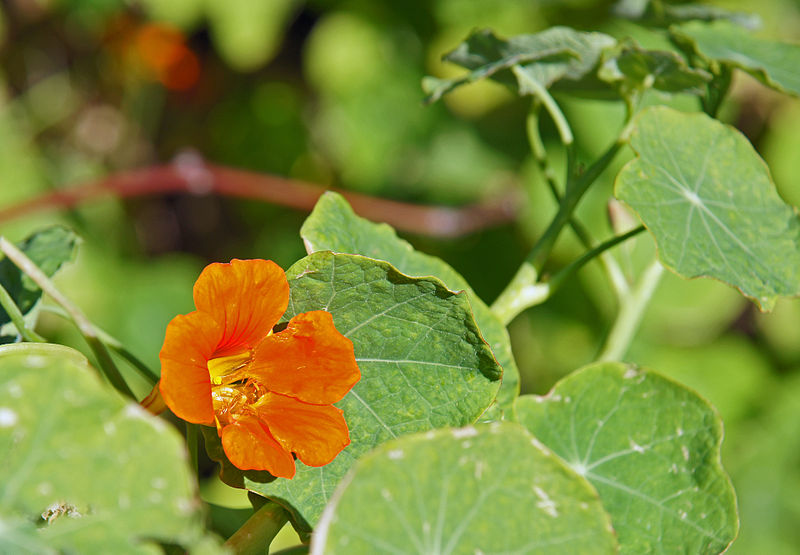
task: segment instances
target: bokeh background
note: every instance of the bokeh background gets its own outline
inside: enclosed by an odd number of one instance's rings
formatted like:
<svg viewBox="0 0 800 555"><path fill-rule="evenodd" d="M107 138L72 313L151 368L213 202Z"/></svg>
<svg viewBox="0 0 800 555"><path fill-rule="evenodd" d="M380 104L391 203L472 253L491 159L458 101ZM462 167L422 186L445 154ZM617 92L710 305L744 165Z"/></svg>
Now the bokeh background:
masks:
<svg viewBox="0 0 800 555"><path fill-rule="evenodd" d="M0 4L0 233L14 240L53 222L68 224L84 238L77 259L58 277L58 286L96 322L156 369L165 326L174 315L192 310L191 284L207 262L252 257L272 259L286 268L305 254L297 232L308 211L292 208L301 181L414 204L458 207L515 197L513 217L460 237L441 238L410 223L402 235L420 249L443 258L463 274L487 303L495 299L548 221L554 207L525 139L524 120L529 104L498 85L483 82L463 88L433 106L423 106L422 76L452 77L460 71L439 60L474 28L490 27L503 37L561 25L633 37L648 46L669 46L658 33L612 16L623 2L590 0L410 0L403 2L301 0L6 0ZM670 274L663 278L626 360L650 366L696 389L716 405L725 421L724 461L738 493L743 530L731 553L795 554L800 546L800 300L782 300L772 314L763 315L731 288L710 280L684 281ZM615 300L598 267L590 264L548 302L521 315L509 326L525 392L544 393L563 375L593 360L614 318ZM128 197L92 195L68 209L52 197L41 209L20 214L15 207L55 191L79 191L123 171L198 159L295 181L277 183L289 201L274 204L252 199L163 191L155 174L150 194ZM768 90L740 73L720 117L743 131L768 162L783 198L797 207L800 201L800 102ZM574 128L581 160L591 161L617 133L623 110L618 103L558 98ZM715 5L759 13L765 36L800 42L800 0L724 1ZM626 152L583 201L578 212L598 238L610 235L607 207L614 173L631 155ZM219 485L209 462L201 489L219 530L234 526L241 513L222 508L247 506L246 498ZM616 253L632 276L653 253L652 239L642 236ZM78 334L54 316L42 315L39 330L48 338L86 350ZM556 249L553 265L568 263L581 249L567 231ZM564 163L550 122L542 127L556 168ZM647 100L694 109L696 99L655 97ZM278 541L289 546L298 539L287 530Z"/></svg>

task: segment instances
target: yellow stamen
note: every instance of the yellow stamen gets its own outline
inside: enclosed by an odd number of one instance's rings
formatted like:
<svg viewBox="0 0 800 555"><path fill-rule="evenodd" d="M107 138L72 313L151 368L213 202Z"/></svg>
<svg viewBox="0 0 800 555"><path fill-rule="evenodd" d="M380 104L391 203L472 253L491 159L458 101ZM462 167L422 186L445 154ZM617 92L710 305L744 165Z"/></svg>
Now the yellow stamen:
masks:
<svg viewBox="0 0 800 555"><path fill-rule="evenodd" d="M246 367L252 357L249 350L239 354L214 358L208 361L207 365L212 384L219 385L236 381L243 378L238 371Z"/></svg>

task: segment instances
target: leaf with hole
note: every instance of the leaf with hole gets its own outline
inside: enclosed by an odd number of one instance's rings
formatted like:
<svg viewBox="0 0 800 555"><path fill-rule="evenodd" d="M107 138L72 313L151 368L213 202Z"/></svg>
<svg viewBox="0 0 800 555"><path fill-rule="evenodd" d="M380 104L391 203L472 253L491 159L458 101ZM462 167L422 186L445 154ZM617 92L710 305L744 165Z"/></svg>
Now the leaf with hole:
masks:
<svg viewBox="0 0 800 555"><path fill-rule="evenodd" d="M545 397L523 396L516 401L516 413L520 423L595 486L618 534L621 554L651 553L720 553L733 541L739 529L734 490L720 463L722 428L720 417L709 403L690 390L655 373L620 363L600 363L583 368L562 380Z"/></svg>
<svg viewBox="0 0 800 555"><path fill-rule="evenodd" d="M509 409L514 399L519 393L519 372L512 353L509 336L506 328L483 301L475 293L464 278L449 265L440 259L415 250L407 241L400 239L392 228L385 224L376 224L356 215L345 199L336 193L328 192L321 197L311 214L304 223L300 233L309 253L325 250L341 253L358 254L387 261L403 273L415 277L434 276L442 280L451 291L466 291L477 325L503 369L502 383L496 400L501 409Z"/></svg>
<svg viewBox="0 0 800 555"><path fill-rule="evenodd" d="M448 426L461 426L475 422L494 400L500 385L501 370L475 324L466 295L453 293L436 278L412 278L401 273L388 263L364 257L324 251L312 254L293 265L287 272L291 290L290 304L283 320L311 310L327 310L332 314L336 328L353 342L356 359L362 374L361 379L337 406L343 410L350 433L351 444L328 465L317 468L305 466L297 460L297 473L293 479L272 479L262 473L243 473L228 466L222 477L233 485L239 485L292 507L297 527L307 530L314 526L338 483L356 459L377 445L401 435ZM221 456L212 443L211 455L221 461Z"/></svg>
<svg viewBox="0 0 800 555"><path fill-rule="evenodd" d="M661 261L683 277L709 276L735 286L745 295L755 300L763 310L770 310L779 296L793 296L800 293L800 221L794 209L784 203L777 193L766 166L745 137L736 130L702 114L686 114L664 107L645 109L637 118L630 143L638 156L622 169L616 180L615 195L634 209L656 239Z"/></svg>

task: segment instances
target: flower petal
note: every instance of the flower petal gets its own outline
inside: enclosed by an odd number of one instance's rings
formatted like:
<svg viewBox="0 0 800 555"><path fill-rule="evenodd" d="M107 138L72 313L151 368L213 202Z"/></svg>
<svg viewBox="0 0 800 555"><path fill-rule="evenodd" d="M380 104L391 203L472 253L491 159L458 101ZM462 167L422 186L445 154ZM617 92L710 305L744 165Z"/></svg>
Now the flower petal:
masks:
<svg viewBox="0 0 800 555"><path fill-rule="evenodd" d="M176 316L167 326L164 343L159 355L161 362L160 392L165 402L175 415L184 420L195 423L210 425L214 425L214 414L212 404L210 379L207 362L216 348L221 332L216 323L209 315L195 311L186 315Z"/></svg>
<svg viewBox="0 0 800 555"><path fill-rule="evenodd" d="M303 463L310 466L322 466L331 462L350 442L348 428L342 411L332 405L312 405L287 396L269 393L260 399L255 408L260 419L265 422L271 433L287 450L294 452Z"/></svg>
<svg viewBox="0 0 800 555"><path fill-rule="evenodd" d="M306 402L316 404L330 404L342 399L360 378L361 374L356 362L352 342L338 332L334 326L332 315L325 311L314 311L300 314L291 319L286 329L264 339L255 349L250 371L273 391L295 397Z"/></svg>
<svg viewBox="0 0 800 555"><path fill-rule="evenodd" d="M217 352L244 347L253 347L267 335L286 310L289 298L289 286L283 271L275 262L264 260L234 260L229 263L214 263L207 266L198 278L193 289L194 301L198 311L209 313L223 330Z"/></svg>
<svg viewBox="0 0 800 555"><path fill-rule="evenodd" d="M295 474L295 462L290 452L286 450L273 438L259 421L253 417L244 417L223 428L220 433L224 451L229 460L237 467L242 470L265 470L274 476L291 479Z"/></svg>

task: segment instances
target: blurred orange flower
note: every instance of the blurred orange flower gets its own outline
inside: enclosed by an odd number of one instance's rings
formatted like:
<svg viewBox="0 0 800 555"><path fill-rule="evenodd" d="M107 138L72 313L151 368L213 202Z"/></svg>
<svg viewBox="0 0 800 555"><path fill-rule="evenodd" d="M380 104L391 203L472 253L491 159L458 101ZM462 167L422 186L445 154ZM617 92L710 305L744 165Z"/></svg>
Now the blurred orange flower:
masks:
<svg viewBox="0 0 800 555"><path fill-rule="evenodd" d="M292 478L295 473L294 453L300 461L311 466L322 466L332 461L349 443L349 432L342 411L332 405L344 397L360 378L352 343L335 329L331 313L324 311L313 311L296 315L283 330L273 333L273 328L288 307L289 287L283 270L271 260L234 260L229 263L215 263L206 267L195 283L193 293L196 311L175 317L168 326L160 356L162 367L160 391L168 407L180 418L196 424L216 425L226 455L233 464L243 470L265 470L277 477Z"/></svg>

